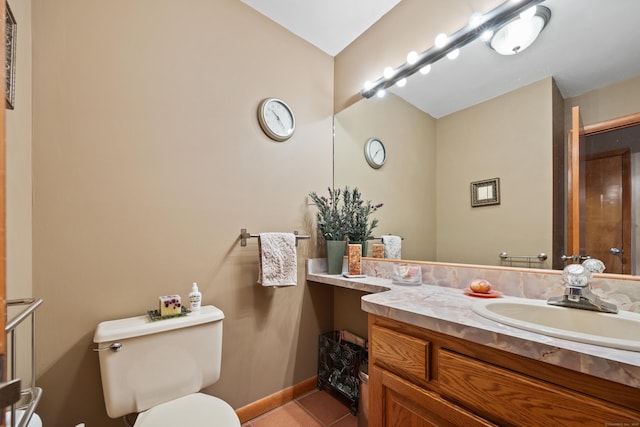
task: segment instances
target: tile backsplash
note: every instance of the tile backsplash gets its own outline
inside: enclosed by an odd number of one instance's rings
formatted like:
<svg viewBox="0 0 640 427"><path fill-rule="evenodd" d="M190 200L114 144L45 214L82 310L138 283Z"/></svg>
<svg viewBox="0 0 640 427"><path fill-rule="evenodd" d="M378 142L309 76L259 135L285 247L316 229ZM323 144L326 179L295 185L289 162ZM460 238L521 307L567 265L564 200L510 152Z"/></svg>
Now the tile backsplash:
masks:
<svg viewBox="0 0 640 427"><path fill-rule="evenodd" d="M485 279L492 283L493 288L507 295L526 298L543 299L562 294L564 289L561 271L554 270L526 269L472 265L406 261L420 266L422 273L422 283L445 287L466 288L471 280L478 278ZM620 309L629 311L640 312L640 281L637 276L630 276L626 278L616 275L596 274L591 282L592 292L604 300L616 304ZM391 279L393 264L405 261L362 259L362 272L368 276Z"/></svg>

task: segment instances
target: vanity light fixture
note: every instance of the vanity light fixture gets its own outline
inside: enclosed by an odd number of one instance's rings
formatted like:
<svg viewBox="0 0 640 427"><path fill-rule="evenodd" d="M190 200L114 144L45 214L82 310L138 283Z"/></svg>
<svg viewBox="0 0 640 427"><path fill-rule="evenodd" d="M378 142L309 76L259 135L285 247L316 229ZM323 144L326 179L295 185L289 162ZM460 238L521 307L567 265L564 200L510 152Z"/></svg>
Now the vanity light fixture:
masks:
<svg viewBox="0 0 640 427"><path fill-rule="evenodd" d="M489 46L498 53L502 55L513 55L521 52L531 45L536 39L549 21L552 12L547 8L543 6L534 6L521 13L519 17L505 24L495 31L489 42Z"/></svg>
<svg viewBox="0 0 640 427"><path fill-rule="evenodd" d="M519 17L521 13L540 3L545 0L521 0L517 2L508 0L485 14L480 16L474 14L469 24L449 36L445 34L438 34L436 45L416 55L412 52L406 63L389 72L389 70L381 77L373 82L367 82L360 93L365 98L370 98L375 95L383 96L384 90L419 71L423 74L427 74L431 65L455 50L460 48L480 37L498 31L501 27Z"/></svg>

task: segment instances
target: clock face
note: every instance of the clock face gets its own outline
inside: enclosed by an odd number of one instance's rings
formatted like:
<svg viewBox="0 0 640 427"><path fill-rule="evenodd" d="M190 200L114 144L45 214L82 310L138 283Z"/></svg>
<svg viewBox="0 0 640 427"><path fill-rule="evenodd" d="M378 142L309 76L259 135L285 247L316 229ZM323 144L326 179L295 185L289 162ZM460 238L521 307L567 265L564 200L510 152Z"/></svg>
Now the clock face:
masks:
<svg viewBox="0 0 640 427"><path fill-rule="evenodd" d="M288 139L293 135L295 128L295 119L289 106L281 100L274 98L267 98L261 102L258 111L258 116L260 124L264 132L271 138L277 141L284 141Z"/></svg>
<svg viewBox="0 0 640 427"><path fill-rule="evenodd" d="M365 145L365 157L370 166L377 169L381 167L385 163L386 159L386 150L384 145L379 139L375 138L369 139Z"/></svg>

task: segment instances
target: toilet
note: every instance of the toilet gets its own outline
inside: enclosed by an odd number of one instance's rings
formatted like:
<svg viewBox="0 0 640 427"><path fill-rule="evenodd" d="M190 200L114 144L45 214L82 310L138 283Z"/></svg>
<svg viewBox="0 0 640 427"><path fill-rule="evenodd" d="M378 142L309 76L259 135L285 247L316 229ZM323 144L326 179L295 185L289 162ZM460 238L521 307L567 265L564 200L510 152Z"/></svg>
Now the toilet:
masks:
<svg viewBox="0 0 640 427"><path fill-rule="evenodd" d="M199 312L168 319L152 321L146 316L140 316L101 322L96 329L94 337L98 352L103 392L107 415L113 419L135 413L139 414L133 427L155 427L183 425L193 427L240 427L240 422L233 408L222 400L199 391L215 383L220 377L221 363L223 311L213 306L203 306Z"/></svg>

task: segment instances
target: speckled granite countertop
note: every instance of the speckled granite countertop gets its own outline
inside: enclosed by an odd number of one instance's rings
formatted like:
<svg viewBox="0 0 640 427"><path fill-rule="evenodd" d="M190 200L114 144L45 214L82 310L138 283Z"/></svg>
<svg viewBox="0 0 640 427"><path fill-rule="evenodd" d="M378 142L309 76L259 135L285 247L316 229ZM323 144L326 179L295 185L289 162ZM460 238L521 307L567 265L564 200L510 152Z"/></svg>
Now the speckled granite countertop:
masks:
<svg viewBox="0 0 640 427"><path fill-rule="evenodd" d="M388 279L377 277L371 277L348 279L339 275L331 275L314 272L312 268L308 268L306 280L319 283L372 293L362 297L361 307L366 312L503 350L530 358L627 385L640 389L640 352L621 350L566 340L530 332L501 324L485 318L473 312L470 306L479 299L465 295L461 289L424 284L418 285L395 285Z"/></svg>

